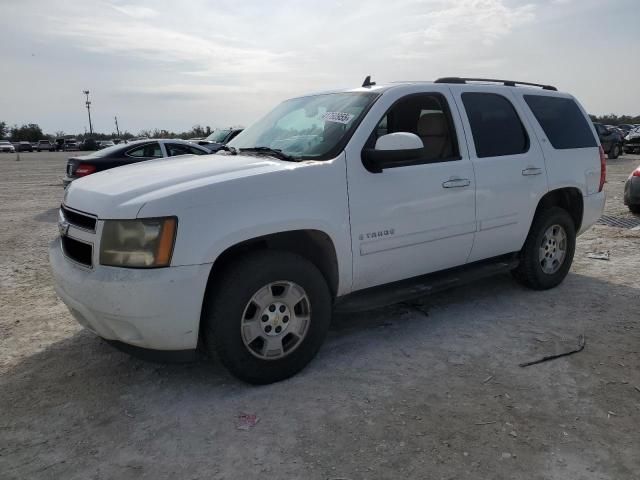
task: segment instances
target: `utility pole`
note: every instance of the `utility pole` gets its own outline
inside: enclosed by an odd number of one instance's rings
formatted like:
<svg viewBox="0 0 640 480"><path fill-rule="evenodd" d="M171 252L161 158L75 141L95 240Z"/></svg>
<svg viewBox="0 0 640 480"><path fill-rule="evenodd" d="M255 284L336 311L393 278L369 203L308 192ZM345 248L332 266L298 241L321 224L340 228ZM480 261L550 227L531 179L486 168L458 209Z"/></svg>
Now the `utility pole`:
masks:
<svg viewBox="0 0 640 480"><path fill-rule="evenodd" d="M93 135L92 122L91 123L90 107L91 103L89 100L89 90L84 90L83 92L86 96L86 107L88 112L89 126L91 136Z"/></svg>
<svg viewBox="0 0 640 480"><path fill-rule="evenodd" d="M118 139L120 136L120 134L118 125L118 121L117 116L114 117L115 121L115 123Z"/></svg>

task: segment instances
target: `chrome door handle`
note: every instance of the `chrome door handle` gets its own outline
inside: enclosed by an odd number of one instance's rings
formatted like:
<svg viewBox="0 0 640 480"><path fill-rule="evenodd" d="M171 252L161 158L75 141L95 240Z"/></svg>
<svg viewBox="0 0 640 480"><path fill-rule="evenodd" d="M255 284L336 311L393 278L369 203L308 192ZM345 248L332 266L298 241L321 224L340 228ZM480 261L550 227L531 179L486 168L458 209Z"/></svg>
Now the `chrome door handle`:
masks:
<svg viewBox="0 0 640 480"><path fill-rule="evenodd" d="M449 180L442 183L442 187L445 188L459 188L466 187L470 185L470 180L466 179L457 178L453 178Z"/></svg>
<svg viewBox="0 0 640 480"><path fill-rule="evenodd" d="M530 167L523 170L522 171L522 175L525 176L539 175L542 174L542 168Z"/></svg>

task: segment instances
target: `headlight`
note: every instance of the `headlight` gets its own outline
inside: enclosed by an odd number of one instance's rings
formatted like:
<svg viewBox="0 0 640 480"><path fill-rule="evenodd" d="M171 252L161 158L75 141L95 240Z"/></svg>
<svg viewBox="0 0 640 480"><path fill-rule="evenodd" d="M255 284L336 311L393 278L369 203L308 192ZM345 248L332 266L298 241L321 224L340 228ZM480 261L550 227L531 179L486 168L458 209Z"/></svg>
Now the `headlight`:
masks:
<svg viewBox="0 0 640 480"><path fill-rule="evenodd" d="M100 248L100 265L140 268L168 267L170 263L173 249L177 226L177 218L172 217L153 218L130 220L108 220L104 223Z"/></svg>

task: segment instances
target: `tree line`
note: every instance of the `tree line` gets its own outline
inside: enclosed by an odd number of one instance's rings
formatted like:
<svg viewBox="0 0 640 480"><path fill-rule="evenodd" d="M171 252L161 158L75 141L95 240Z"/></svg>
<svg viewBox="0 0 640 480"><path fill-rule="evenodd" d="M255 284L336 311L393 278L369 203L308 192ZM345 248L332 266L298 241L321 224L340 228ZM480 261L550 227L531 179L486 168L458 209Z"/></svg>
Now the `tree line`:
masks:
<svg viewBox="0 0 640 480"><path fill-rule="evenodd" d="M594 122L601 123L606 125L610 125L635 124L640 124L640 115L633 116L629 115L623 115L619 116L615 114L608 114L600 116L590 115L591 120Z"/></svg>
<svg viewBox="0 0 640 480"><path fill-rule="evenodd" d="M105 140L117 138L124 139L130 139L136 137L163 138L180 138L187 139L197 137L205 137L212 133L211 127L197 125L193 126L190 130L182 132L175 132L164 129L150 129L142 130L135 135L127 131L121 131L119 136L117 132L105 133L99 133L95 132L91 135L87 133L81 134L68 134L63 131L57 131L51 134L45 134L39 125L34 123L9 126L5 121L0 121L0 139L7 139L13 142L23 141L36 142L42 139L52 139L68 136L76 138L80 140L91 138L95 140Z"/></svg>

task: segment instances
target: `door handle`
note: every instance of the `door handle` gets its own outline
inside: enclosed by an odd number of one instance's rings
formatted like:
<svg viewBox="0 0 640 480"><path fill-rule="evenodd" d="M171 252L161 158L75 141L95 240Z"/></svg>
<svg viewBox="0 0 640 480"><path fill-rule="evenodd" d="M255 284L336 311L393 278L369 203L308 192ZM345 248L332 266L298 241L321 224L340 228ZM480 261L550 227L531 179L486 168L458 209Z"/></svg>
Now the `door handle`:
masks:
<svg viewBox="0 0 640 480"><path fill-rule="evenodd" d="M442 187L445 188L459 188L466 187L470 185L470 179L453 178L449 180L442 183Z"/></svg>
<svg viewBox="0 0 640 480"><path fill-rule="evenodd" d="M529 176L538 175L542 174L542 168L531 167L525 168L527 169L522 170L522 175L525 176Z"/></svg>

